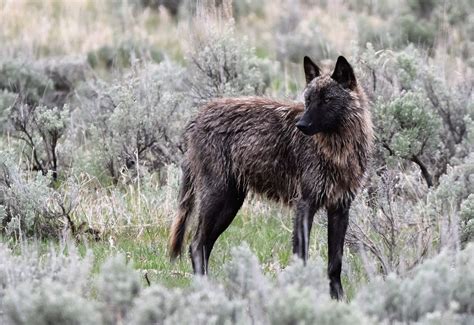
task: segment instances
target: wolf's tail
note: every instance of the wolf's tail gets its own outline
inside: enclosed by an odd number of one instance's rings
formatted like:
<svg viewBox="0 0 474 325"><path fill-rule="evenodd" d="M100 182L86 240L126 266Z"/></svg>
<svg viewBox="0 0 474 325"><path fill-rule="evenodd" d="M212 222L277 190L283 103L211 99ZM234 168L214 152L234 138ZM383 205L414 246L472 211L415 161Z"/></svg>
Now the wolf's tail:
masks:
<svg viewBox="0 0 474 325"><path fill-rule="evenodd" d="M182 181L179 193L179 204L178 213L175 218L171 227L169 239L169 253L172 260L181 255L182 247L186 230L187 221L194 210L195 198L195 190L191 170L187 162L184 162L182 166L182 173L183 171Z"/></svg>

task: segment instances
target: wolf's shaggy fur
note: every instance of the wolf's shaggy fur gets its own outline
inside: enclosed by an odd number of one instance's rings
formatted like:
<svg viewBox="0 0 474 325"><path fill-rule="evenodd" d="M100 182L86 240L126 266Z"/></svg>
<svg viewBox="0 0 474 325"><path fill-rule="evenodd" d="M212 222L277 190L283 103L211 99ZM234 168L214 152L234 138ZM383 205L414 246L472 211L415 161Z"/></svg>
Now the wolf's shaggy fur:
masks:
<svg viewBox="0 0 474 325"><path fill-rule="evenodd" d="M350 91L346 91L350 104L344 111L336 130L326 133L320 132L308 137L294 126L304 113L304 104L258 97L216 99L205 105L187 127L185 133L186 152L183 164L183 180L181 189L179 213L173 224L170 239L170 253L173 258L180 254L185 232L186 221L192 212L196 196L199 203L199 227L190 250L202 249L204 258L197 263L193 258L194 271L207 273L207 259L216 239L229 225L240 207L247 192L251 190L266 197L297 207L300 202L312 207L311 214L321 207L334 210L341 206L347 208L362 184L368 161L373 137L371 120L364 91L359 85L354 85ZM308 82L306 94L334 87L336 82L327 74Z"/></svg>

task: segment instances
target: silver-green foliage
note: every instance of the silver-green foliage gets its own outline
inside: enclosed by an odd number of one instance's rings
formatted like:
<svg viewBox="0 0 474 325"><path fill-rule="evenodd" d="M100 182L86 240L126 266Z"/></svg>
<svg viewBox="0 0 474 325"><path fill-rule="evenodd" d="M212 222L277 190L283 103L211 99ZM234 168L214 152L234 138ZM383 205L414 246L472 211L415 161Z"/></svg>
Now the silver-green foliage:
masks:
<svg viewBox="0 0 474 325"><path fill-rule="evenodd" d="M102 267L97 282L97 287L100 299L103 304L102 309L104 322L108 324L115 324L121 320L126 318L127 314L131 308L133 300L137 297L140 292L141 287L138 275L131 265L126 263L125 256L121 255L117 255L108 259Z"/></svg>
<svg viewBox="0 0 474 325"><path fill-rule="evenodd" d="M79 92L77 109L74 113L79 122L79 130L75 137L81 137L84 133L88 134L91 146L85 146L83 150L93 150L91 158L99 161L95 163L85 162L101 169L97 171L87 171L93 173L101 173L108 169L109 175L116 181L125 170L132 170L137 171L142 166L145 171L157 171L167 163L177 162L180 156L180 133L189 110L189 105L183 93L183 68L170 62L163 62L157 65L153 64L135 65L127 75L120 77L109 83L98 81L90 85L85 85ZM84 166L79 159L77 166L80 168Z"/></svg>
<svg viewBox="0 0 474 325"><path fill-rule="evenodd" d="M310 56L319 60L329 59L335 57L336 52L331 43L327 40L318 23L317 19L307 22L301 21L303 5L292 0L284 2L283 10L274 27L275 31L275 45L277 58L281 61L288 61L299 64L303 61L304 56Z"/></svg>
<svg viewBox="0 0 474 325"><path fill-rule="evenodd" d="M429 214L434 218L439 218L442 216L451 223L460 227L460 239L463 244L474 240L474 229L473 225L474 219L474 206L473 202L474 184L474 154L471 154L453 166L449 166L446 174L441 177L438 187L428 194ZM452 237L458 233L457 228L454 233L446 234L441 233L441 238L446 237Z"/></svg>
<svg viewBox="0 0 474 325"><path fill-rule="evenodd" d="M75 183L69 180L64 182L59 189L54 189L51 185L52 179L38 172L30 174L21 170L5 152L0 152L0 229L4 234L18 238L27 237L59 237L62 231L67 228L66 220L77 205L77 187Z"/></svg>
<svg viewBox="0 0 474 325"><path fill-rule="evenodd" d="M7 323L12 324L35 324L39 325L56 324L97 324L100 320L100 316L94 303L91 302L82 297L76 292L71 291L63 285L54 281L49 280L45 280L32 292L30 285L24 283L13 289L8 292L5 302L5 308L7 311Z"/></svg>
<svg viewBox="0 0 474 325"><path fill-rule="evenodd" d="M53 89L54 81L50 79L39 66L31 63L31 62L19 60L7 60L0 63L0 89L7 90L13 93L19 94L22 100L30 104L40 104L45 94Z"/></svg>
<svg viewBox="0 0 474 325"><path fill-rule="evenodd" d="M266 63L257 57L253 48L249 46L247 42L236 35L232 26L225 27L223 31L219 31L215 25L202 39L197 38L194 42L193 49L188 56L188 68L186 73L187 81L189 84L189 94L197 105L214 98L219 97L225 97L257 95L262 95L265 89L264 77L261 71L261 67Z"/></svg>
<svg viewBox="0 0 474 325"><path fill-rule="evenodd" d="M474 311L474 277L471 271L474 266L474 246L471 245L456 255L451 251L444 251L438 256L416 267L412 276L405 278L400 278L392 274L385 279L379 279L370 284L357 295L355 302L365 313L375 316L380 321L387 320L391 322L396 321L408 322L420 320L434 312L443 313L455 312L464 318L473 320L472 315Z"/></svg>
<svg viewBox="0 0 474 325"><path fill-rule="evenodd" d="M375 51L371 44L367 44L367 49L358 54L361 64L357 66L357 74L375 104L373 117L376 130L377 148L375 156L381 166L386 164L388 159L398 158L415 163L420 169L424 178L429 186L436 185L440 176L445 172L449 159L466 157L472 149L472 121L474 117L473 95L471 81L464 79L451 81L446 79L442 70L436 65L430 62L430 58L412 46L398 52L388 51Z"/></svg>
<svg viewBox="0 0 474 325"><path fill-rule="evenodd" d="M462 251L449 250L417 266L408 277L390 275L385 279L380 278L362 287L353 302L337 302L329 299L328 284L321 260L311 260L305 267L301 261L294 261L284 270L278 271L276 280L264 275L254 255L244 246L234 250L223 279L196 278L190 286L185 288L166 288L156 283L142 290L138 274L121 254L107 259L98 275L92 275L92 257L89 253L83 259L73 245L61 245L60 249L52 248L46 256L39 253L38 248L25 245L20 255L13 254L7 246L0 246L0 308L3 324L39 324L58 323L85 324L89 323L106 324L126 323L135 324L171 324L182 323L205 324L245 324L253 322L261 324L369 324L379 322L422 322L453 320L468 324L474 310L474 278L472 274L474 246L469 245Z"/></svg>
<svg viewBox="0 0 474 325"><path fill-rule="evenodd" d="M0 257L2 261L0 265L0 307L2 316L0 323L13 324L46 324L57 323L84 324L95 322L99 319L95 303L86 299L90 292L89 279L92 263L92 255L88 254L82 258L74 245L66 244L60 244L59 248L51 247L44 253L40 253L38 246L24 244L20 250L20 254L14 252L5 245L0 245Z"/></svg>
<svg viewBox="0 0 474 325"><path fill-rule="evenodd" d="M12 135L22 141L26 144L26 148L23 152L28 161L29 168L40 171L45 175L52 170L53 179L57 177L59 161L57 149L66 131L69 120L69 108L67 104L60 108L53 106L48 106L41 104L36 105L18 102L11 105L8 109L8 121L12 130Z"/></svg>
<svg viewBox="0 0 474 325"><path fill-rule="evenodd" d="M380 141L395 155L410 160L414 156L418 156L424 152L430 152L435 149L438 143L438 131L441 124L439 118L429 107L426 99L421 92L409 92L403 93L388 102L377 102L374 108L375 114L375 120Z"/></svg>

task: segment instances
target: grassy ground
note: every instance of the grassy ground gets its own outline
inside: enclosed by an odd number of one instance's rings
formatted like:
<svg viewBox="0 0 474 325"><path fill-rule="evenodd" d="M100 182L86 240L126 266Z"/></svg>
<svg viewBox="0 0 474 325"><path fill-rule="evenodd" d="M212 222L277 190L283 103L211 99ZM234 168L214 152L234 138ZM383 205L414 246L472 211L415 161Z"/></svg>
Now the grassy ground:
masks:
<svg viewBox="0 0 474 325"><path fill-rule="evenodd" d="M127 229L104 240L96 242L89 242L80 246L84 249L89 248L95 253L95 269L98 270L103 261L114 251L122 252L133 261L135 268L148 273L148 278L153 282L159 282L168 286L183 285L189 283L192 275L191 264L187 254L187 243L183 250L183 256L171 264L167 251L168 227L164 225L146 228L139 232L132 228ZM258 257L263 266L265 271L270 272L285 266L289 263L291 256L291 217L284 218L244 215L240 213L228 229L218 240L212 254L210 264L210 273L218 278L222 273L223 265L229 260L231 248L246 242ZM315 240L317 236L313 236L312 248L314 252L318 244Z"/></svg>
<svg viewBox="0 0 474 325"><path fill-rule="evenodd" d="M191 263L187 253L187 249L193 233L193 228L189 233L188 239L183 250L183 255L174 262L170 261L167 251L167 241L169 229L166 225L143 228L138 231L132 227L126 229L121 232L97 242L90 241L80 244L80 248L83 253L88 249L94 253L94 272L98 272L105 259L115 253L119 252L125 255L133 264L134 268L141 272L143 283L159 283L168 287L185 286L189 285L193 277ZM224 266L230 260L232 248L246 243L258 258L264 272L272 277L279 271L290 263L292 258L292 216L288 214L284 215L271 215L249 214L244 211L239 213L233 222L218 240L210 258L210 277L221 278L223 274ZM348 299L352 297L364 276L360 260L347 249L345 253L346 265L344 266L343 279ZM327 263L327 244L325 239L327 235L326 227L321 223L316 222L313 226L310 247L310 257L322 259L323 263Z"/></svg>

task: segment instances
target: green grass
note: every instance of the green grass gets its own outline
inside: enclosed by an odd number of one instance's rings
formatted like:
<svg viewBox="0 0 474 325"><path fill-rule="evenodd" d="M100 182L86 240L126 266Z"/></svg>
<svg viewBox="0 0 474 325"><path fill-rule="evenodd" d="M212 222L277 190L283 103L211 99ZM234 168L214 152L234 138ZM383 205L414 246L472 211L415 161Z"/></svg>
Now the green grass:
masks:
<svg viewBox="0 0 474 325"><path fill-rule="evenodd" d="M188 237L183 248L183 255L174 262L170 261L167 250L169 227L164 223L158 226L148 227L128 227L121 231L106 234L98 241L91 240L79 243L79 250L84 256L88 250L93 253L94 259L92 272L97 274L108 257L118 253L125 255L135 269L140 272L143 284L147 285L145 273L151 284L158 283L167 287L184 287L189 285L193 277L191 263L187 251L195 230L192 221L188 231ZM224 278L224 265L230 261L232 248L246 243L257 257L264 273L271 277L291 262L292 258L292 218L291 211L277 212L272 207L266 216L263 211L251 215L248 210L243 209L237 216L233 222L217 241L211 256L209 267L210 277L220 279ZM361 284L367 282L361 258L346 249L343 269L350 269L350 274L343 274L343 283L348 299L352 298ZM326 227L319 221L326 217L318 215L312 228L310 246L310 258L319 258L327 264L327 244L326 240L327 232ZM53 247L61 248L60 242L49 239L36 242L41 255L46 254ZM21 254L21 243L15 241L2 236L1 241L10 245L16 253Z"/></svg>
<svg viewBox="0 0 474 325"><path fill-rule="evenodd" d="M193 277L191 264L187 251L191 236L194 232L194 227L190 225L189 234L183 250L183 255L174 262L170 261L167 252L168 227L164 225L159 227L148 228L140 234L135 230L131 228L113 236L111 239L105 238L100 241L80 244L81 251L85 254L86 248L91 249L95 257L93 271L97 273L107 257L116 253L122 253L132 262L135 269L139 270L142 275L142 282L146 285L145 272L151 283L159 283L168 287L183 287L189 285ZM291 262L292 256L292 244L291 240L292 216L250 215L239 213L233 222L218 240L211 255L209 267L210 277L221 279L224 275L224 265L230 260L232 248L240 245L245 242L258 258L264 272L271 277ZM343 267L351 270L349 274L344 274L342 278L348 300L353 297L359 286L366 281L363 264L360 258L346 250L345 264L351 263ZM323 262L327 263L327 253L326 230L325 226L315 222L312 230L310 246L310 258L321 258Z"/></svg>
<svg viewBox="0 0 474 325"><path fill-rule="evenodd" d="M100 241L84 243L79 246L83 253L88 247L95 255L94 272L98 272L105 259L112 254L119 252L126 255L136 269L147 275L151 283L158 282L168 287L177 286L186 286L192 278L192 272L191 263L187 253L187 248L191 239L189 235L183 250L183 256L172 263L167 254L168 227L164 226L148 228L138 235L136 230L130 229L126 230L109 238L104 238ZM212 253L209 266L210 277L222 278L224 271L224 265L230 260L232 248L240 245L245 242L258 258L265 273L272 275L278 270L285 267L290 263L292 256L292 248L291 237L292 221L291 216L276 217L272 216L249 216L241 213L235 219L228 229L219 238ZM310 249L311 257L321 256L326 261L326 242L321 240L322 234L326 230L321 226L315 223L313 228ZM190 225L189 234L194 234L194 228Z"/></svg>

